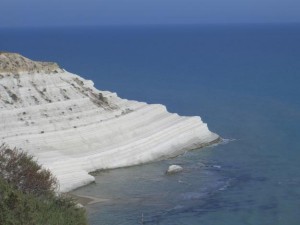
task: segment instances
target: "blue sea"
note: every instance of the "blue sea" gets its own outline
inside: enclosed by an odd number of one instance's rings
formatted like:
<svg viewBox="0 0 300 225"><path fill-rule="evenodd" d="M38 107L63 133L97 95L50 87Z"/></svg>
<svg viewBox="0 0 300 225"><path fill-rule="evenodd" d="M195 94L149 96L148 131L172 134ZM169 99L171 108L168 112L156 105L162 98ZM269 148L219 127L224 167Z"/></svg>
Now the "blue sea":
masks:
<svg viewBox="0 0 300 225"><path fill-rule="evenodd" d="M189 152L172 159L138 166L101 172L97 174L95 183L74 191L75 194L91 196L111 200L104 203L96 203L87 206L89 220L91 225L139 224L174 225L300 225L300 28L300 24L262 25L247 25L122 26L47 28L0 29L0 50L20 53L32 59L58 62L64 69L93 80L97 89L115 91L123 98L165 104L170 112L176 112L182 115L200 115L210 129L223 137L227 141L218 145ZM166 176L165 172L170 164L179 164L184 168L184 172L171 176Z"/></svg>

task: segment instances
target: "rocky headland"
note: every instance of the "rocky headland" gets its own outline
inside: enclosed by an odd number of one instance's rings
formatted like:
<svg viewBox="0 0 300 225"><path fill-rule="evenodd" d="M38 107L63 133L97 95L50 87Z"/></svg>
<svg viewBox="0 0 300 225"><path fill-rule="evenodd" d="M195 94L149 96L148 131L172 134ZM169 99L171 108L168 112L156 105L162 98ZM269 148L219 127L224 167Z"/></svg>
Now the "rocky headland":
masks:
<svg viewBox="0 0 300 225"><path fill-rule="evenodd" d="M0 143L5 143L11 146L21 148L33 155L46 168L50 169L57 178L60 184L60 191L65 192L92 182L95 178L88 173L100 169L109 169L140 164L169 157L175 156L189 150L202 147L221 140L217 134L210 132L206 124L202 122L201 117L184 117L167 111L165 106L158 104L150 104L119 98L116 93L96 89L92 81L86 80L79 76L68 72L61 68L56 63L36 62L15 53L0 52Z"/></svg>

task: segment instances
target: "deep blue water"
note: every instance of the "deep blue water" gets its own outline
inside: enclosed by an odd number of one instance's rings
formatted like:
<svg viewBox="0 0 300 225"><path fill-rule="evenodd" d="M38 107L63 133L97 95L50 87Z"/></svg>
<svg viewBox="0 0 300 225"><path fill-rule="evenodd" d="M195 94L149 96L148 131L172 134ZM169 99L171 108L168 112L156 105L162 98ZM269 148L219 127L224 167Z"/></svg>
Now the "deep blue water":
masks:
<svg viewBox="0 0 300 225"><path fill-rule="evenodd" d="M211 130L228 139L235 139L225 144L194 151L170 160L140 166L108 171L97 176L96 183L74 191L78 194L114 199L110 203L88 205L90 224L143 224L175 224L237 225L246 224L265 225L300 224L300 95L300 25L240 25L224 26L210 25L212 26L108 27L35 29L0 29L0 50L19 52L30 58L38 60L56 61L66 69L94 81L97 88L118 92L121 97L166 105L170 111L185 115L200 115ZM174 163L181 164L185 169L183 173L169 177L164 175L165 168Z"/></svg>

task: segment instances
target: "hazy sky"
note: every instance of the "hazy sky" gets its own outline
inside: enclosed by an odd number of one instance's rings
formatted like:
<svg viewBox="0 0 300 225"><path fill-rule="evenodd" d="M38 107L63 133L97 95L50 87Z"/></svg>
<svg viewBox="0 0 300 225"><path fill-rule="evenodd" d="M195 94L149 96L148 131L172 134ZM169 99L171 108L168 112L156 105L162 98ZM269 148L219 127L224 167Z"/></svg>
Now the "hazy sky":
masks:
<svg viewBox="0 0 300 225"><path fill-rule="evenodd" d="M121 24L161 24L204 23L271 23L300 22L300 0L46 0L0 0L0 27L25 26L54 26L77 25L98 25Z"/></svg>

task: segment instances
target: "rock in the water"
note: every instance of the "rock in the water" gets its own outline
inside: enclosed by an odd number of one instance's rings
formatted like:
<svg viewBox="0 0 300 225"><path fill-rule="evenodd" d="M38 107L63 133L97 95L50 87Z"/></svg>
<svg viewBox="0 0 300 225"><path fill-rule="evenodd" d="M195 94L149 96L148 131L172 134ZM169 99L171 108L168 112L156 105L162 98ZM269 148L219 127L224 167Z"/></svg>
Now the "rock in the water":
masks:
<svg viewBox="0 0 300 225"><path fill-rule="evenodd" d="M202 122L201 117L184 117L168 112L165 106L157 104L150 104L119 98L116 93L98 90L94 87L93 82L59 68L57 64L36 62L14 53L0 53L0 141L23 149L36 157L39 163L51 170L60 183L60 191L65 192L92 182L95 178L88 173L100 169L107 169L135 165L177 155L191 149L202 147L219 140L219 136L209 131L206 124Z"/></svg>
<svg viewBox="0 0 300 225"><path fill-rule="evenodd" d="M177 165L173 165L169 166L169 167L166 173L169 174L178 173L183 171L183 168L181 166Z"/></svg>
<svg viewBox="0 0 300 225"><path fill-rule="evenodd" d="M77 208L84 208L84 206L82 204L78 203L74 206Z"/></svg>

